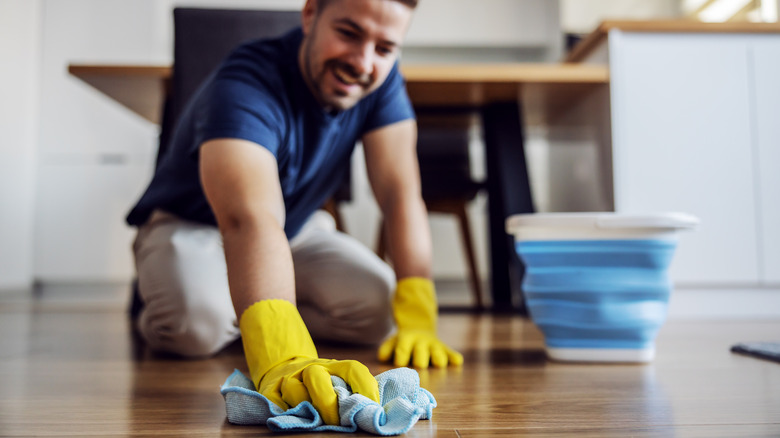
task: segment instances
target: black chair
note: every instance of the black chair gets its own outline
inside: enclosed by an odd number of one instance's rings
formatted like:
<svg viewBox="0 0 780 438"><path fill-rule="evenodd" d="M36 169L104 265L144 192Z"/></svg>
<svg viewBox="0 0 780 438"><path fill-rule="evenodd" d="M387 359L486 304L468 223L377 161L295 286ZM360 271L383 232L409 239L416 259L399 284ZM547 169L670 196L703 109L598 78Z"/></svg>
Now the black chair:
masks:
<svg viewBox="0 0 780 438"><path fill-rule="evenodd" d="M417 153L420 170L422 194L427 210L431 213L451 214L457 217L462 241L466 255L473 299L476 308L483 309L482 288L476 262L476 257L467 212L467 206L484 187L484 183L476 181L471 176L469 149L469 134L470 118L468 113L461 116L429 114L417 111L418 132ZM381 257L386 256L386 246L384 228L384 221L380 226L376 252Z"/></svg>

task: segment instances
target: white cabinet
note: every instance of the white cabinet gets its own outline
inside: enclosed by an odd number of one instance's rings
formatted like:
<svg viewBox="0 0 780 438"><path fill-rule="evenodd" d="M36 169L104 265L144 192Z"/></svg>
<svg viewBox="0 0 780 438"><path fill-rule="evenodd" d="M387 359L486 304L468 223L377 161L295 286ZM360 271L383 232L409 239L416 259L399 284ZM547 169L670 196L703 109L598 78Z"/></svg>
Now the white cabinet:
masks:
<svg viewBox="0 0 780 438"><path fill-rule="evenodd" d="M753 171L754 157L752 142L746 48L744 43L709 36L649 35L612 31L610 37L613 144L613 155L615 210L621 212L684 211L698 216L702 222L697 231L686 236L673 265L675 279L682 282L749 282L757 278L758 261Z"/></svg>
<svg viewBox="0 0 780 438"><path fill-rule="evenodd" d="M777 123L780 106L780 35L718 34L668 34L613 31L609 33L609 55L611 82L612 150L615 210L621 212L684 211L698 216L702 222L696 231L685 236L672 266L672 277L681 285L759 286L778 281L780 273L780 130Z"/></svg>
<svg viewBox="0 0 780 438"><path fill-rule="evenodd" d="M761 258L761 278L764 283L780 284L780 37L769 41L762 41L751 45L749 54L754 86L751 93L755 100L755 112L756 116L755 127L756 133L755 140L758 193L757 200L760 212L758 225L761 237L759 243Z"/></svg>
<svg viewBox="0 0 780 438"><path fill-rule="evenodd" d="M670 271L676 290L671 299L670 317L716 318L777 317L780 300L780 86L780 33L774 28L747 23L690 23L605 21L595 33L601 43L586 49L584 45L570 57L576 62L608 64L610 75L609 93L594 93L572 108L552 126L550 138L574 138L600 149L599 171L606 177L600 189L608 207L627 214L677 210L698 216L702 223L692 232L683 234Z"/></svg>

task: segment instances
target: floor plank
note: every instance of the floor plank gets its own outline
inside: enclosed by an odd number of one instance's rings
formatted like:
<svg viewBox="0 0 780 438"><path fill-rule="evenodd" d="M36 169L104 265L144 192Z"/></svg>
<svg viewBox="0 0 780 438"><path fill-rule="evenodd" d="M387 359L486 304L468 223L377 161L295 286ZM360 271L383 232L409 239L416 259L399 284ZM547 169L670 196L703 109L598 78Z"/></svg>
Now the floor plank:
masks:
<svg viewBox="0 0 780 438"><path fill-rule="evenodd" d="M767 341L780 339L780 321L716 321L668 322L659 334L657 360L647 365L566 364L546 360L542 336L532 323L518 316L457 313L442 314L439 327L443 338L465 354L464 367L420 372L421 382L439 401L432 420L419 422L408 435L413 437L554 436L724 436L780 436L780 364L730 353L729 346L738 341ZM0 436L216 436L260 436L272 434L264 427L232 426L225 421L225 406L218 389L234 368L246 370L239 344L210 359L189 361L151 354L134 335L122 307L107 302L89 305L72 300L0 300ZM390 368L375 361L374 350L321 344L318 348L322 357L362 360L376 374Z"/></svg>

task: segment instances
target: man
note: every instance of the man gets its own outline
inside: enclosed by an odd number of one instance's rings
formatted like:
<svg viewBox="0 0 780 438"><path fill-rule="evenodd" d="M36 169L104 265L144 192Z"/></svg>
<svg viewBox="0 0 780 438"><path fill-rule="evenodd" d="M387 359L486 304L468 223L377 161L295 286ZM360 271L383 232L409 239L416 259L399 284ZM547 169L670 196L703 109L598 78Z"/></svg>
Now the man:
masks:
<svg viewBox="0 0 780 438"><path fill-rule="evenodd" d="M379 347L379 360L393 359L396 366L444 366L462 363L462 356L439 341L436 334L437 306L430 276L431 244L415 154L416 132L415 118L396 63L417 0L307 0L302 12L302 28L275 40L249 42L235 51L191 100L176 129L170 150L163 159L147 191L128 217L128 222L140 227L134 248L141 297L145 305L139 317L139 330L152 348L190 356L210 355L238 337L237 318L252 379L259 391L284 409L310 399L328 424L338 424L338 407L329 375L342 376L356 392L378 401L377 383L365 366L357 362L319 359L309 332L316 338L362 344L376 344L389 334L394 316L398 332ZM313 212L332 194L346 168L357 139L362 139L371 186L385 219L388 244L394 271L355 239L336 231Z"/></svg>

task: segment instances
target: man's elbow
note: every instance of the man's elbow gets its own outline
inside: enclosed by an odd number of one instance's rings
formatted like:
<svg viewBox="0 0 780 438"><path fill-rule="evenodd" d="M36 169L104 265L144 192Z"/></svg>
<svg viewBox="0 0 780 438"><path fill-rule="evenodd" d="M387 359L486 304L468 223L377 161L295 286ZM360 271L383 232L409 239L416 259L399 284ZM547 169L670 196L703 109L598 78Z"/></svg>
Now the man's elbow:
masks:
<svg viewBox="0 0 780 438"><path fill-rule="evenodd" d="M377 200L381 211L386 215L390 214L395 211L402 211L406 210L412 206L424 208L424 202L421 193L421 191L413 186L405 186L405 188L401 190L388 191L382 195L380 199Z"/></svg>
<svg viewBox="0 0 780 438"><path fill-rule="evenodd" d="M275 227L284 228L285 218L285 213L284 209L268 207L257 206L253 207L246 207L234 208L217 214L217 221L220 231L223 235L227 233L243 233L266 227Z"/></svg>

